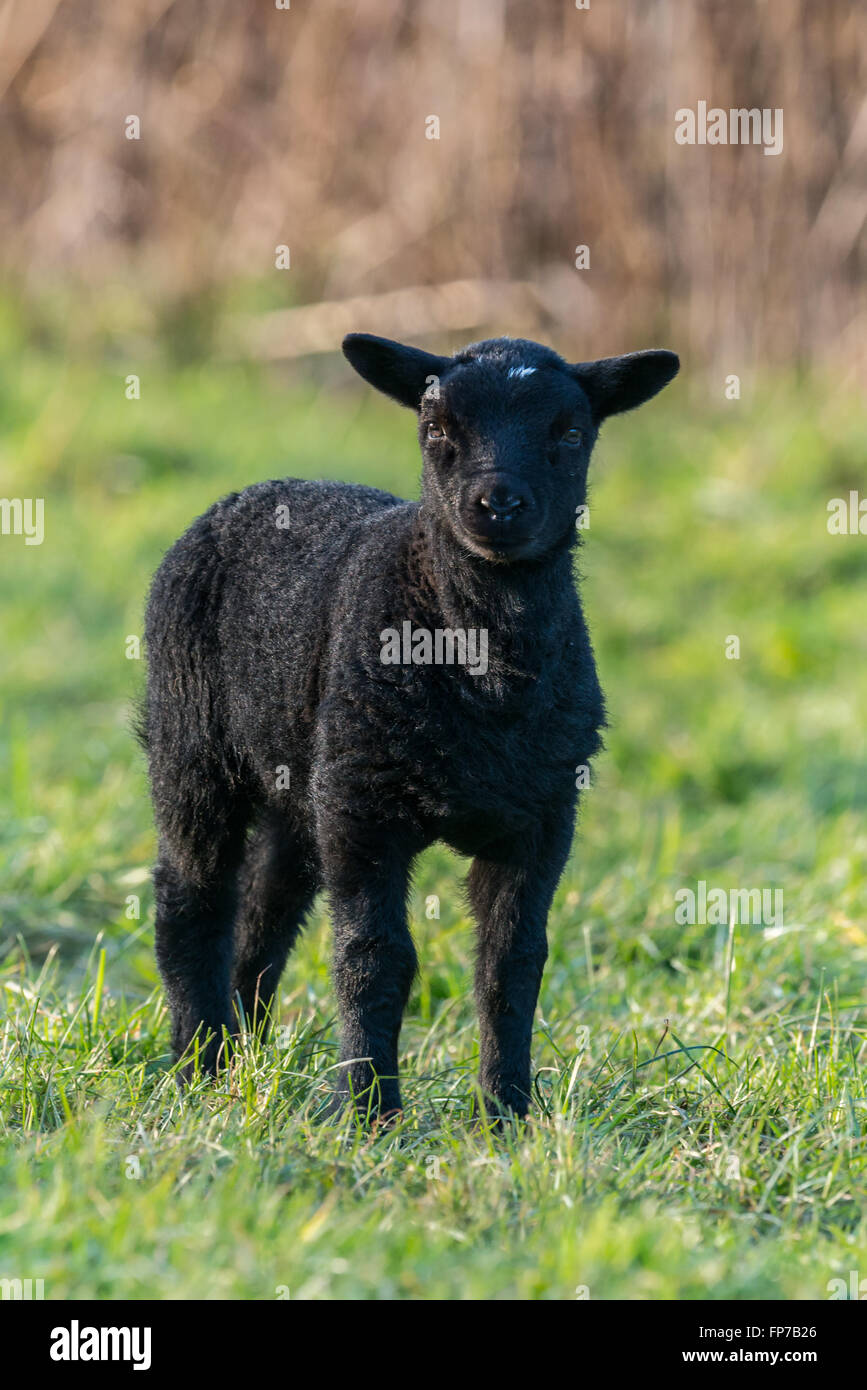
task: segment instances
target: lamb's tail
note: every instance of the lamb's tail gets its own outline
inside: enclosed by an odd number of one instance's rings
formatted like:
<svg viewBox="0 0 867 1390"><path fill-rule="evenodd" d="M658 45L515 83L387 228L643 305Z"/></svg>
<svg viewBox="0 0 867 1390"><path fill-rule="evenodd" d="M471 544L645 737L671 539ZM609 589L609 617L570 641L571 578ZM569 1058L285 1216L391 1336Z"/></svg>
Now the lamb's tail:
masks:
<svg viewBox="0 0 867 1390"><path fill-rule="evenodd" d="M176 847L204 848L222 818L222 811L241 789L240 766L228 740L219 639L219 616L226 576L225 562L218 548L209 515L200 518L167 554L153 581L148 604L145 631L148 666L147 689L136 720L138 736L147 751L156 819L159 829Z"/></svg>

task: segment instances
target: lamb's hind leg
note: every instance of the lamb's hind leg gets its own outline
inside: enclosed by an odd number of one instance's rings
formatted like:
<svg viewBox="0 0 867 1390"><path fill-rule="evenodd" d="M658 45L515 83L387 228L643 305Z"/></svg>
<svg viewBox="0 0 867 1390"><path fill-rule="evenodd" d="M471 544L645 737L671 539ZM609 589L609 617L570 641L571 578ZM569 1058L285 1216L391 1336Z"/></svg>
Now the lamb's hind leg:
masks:
<svg viewBox="0 0 867 1390"><path fill-rule="evenodd" d="M173 1047L177 1058L185 1054L198 1033L200 1063L204 1070L215 1074L221 1055L223 1029L231 1029L230 981L238 870L243 854L249 806L227 777L221 763L192 741L180 757L168 741L151 737L150 756L155 814L159 835L158 857L154 872L156 907L155 950L171 1013ZM187 1061L182 1075L188 1079L194 1063Z"/></svg>
<svg viewBox="0 0 867 1390"><path fill-rule="evenodd" d="M160 836L159 853L154 873L156 904L156 956L168 999L172 1023L172 1045L177 1058L189 1053L194 1038L198 1035L201 1068L214 1075L220 1062L224 1028L231 1031L230 979L238 865L243 851L243 825L229 823L219 830L207 848L194 840L183 842L164 834ZM182 1072L188 1080L195 1063L188 1059Z"/></svg>
<svg viewBox="0 0 867 1390"><path fill-rule="evenodd" d="M148 687L141 732L147 750L159 849L154 875L156 903L156 953L172 1016L172 1039L177 1055L186 1054L198 1032L201 1062L207 1071L216 1071L224 1028L231 1028L230 979L237 877L250 810L237 753L225 732L223 675L219 627L225 572L208 517L202 517L169 554L155 578L148 607L146 634L149 652Z"/></svg>
<svg viewBox="0 0 867 1390"><path fill-rule="evenodd" d="M270 1023L275 993L287 957L299 934L316 892L317 880L313 846L306 838L299 835L282 819L268 817L256 829L248 844L241 876L240 905L236 927L232 986L233 1002L239 1001L248 1024L264 1036Z"/></svg>

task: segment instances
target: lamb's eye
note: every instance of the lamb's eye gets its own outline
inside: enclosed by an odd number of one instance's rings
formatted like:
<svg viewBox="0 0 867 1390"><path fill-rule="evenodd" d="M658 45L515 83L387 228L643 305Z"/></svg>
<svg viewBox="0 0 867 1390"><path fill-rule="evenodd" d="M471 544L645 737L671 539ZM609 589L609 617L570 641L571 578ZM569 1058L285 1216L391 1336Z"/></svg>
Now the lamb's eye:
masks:
<svg viewBox="0 0 867 1390"><path fill-rule="evenodd" d="M427 426L426 436L429 441L441 441L446 438L445 431L437 424L430 422Z"/></svg>
<svg viewBox="0 0 867 1390"><path fill-rule="evenodd" d="M582 439L582 431L576 427L571 427L564 432L561 441L565 445L574 447L580 444Z"/></svg>

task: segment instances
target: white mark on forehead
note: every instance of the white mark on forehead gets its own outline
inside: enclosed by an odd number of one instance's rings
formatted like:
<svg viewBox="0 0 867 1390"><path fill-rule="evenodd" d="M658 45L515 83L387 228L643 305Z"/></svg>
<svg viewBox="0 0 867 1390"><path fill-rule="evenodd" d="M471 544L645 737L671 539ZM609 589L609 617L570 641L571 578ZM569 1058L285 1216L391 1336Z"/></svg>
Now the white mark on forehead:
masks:
<svg viewBox="0 0 867 1390"><path fill-rule="evenodd" d="M521 378L529 376L535 372L537 368L530 366L520 366L516 367L511 367L506 375L510 378Z"/></svg>

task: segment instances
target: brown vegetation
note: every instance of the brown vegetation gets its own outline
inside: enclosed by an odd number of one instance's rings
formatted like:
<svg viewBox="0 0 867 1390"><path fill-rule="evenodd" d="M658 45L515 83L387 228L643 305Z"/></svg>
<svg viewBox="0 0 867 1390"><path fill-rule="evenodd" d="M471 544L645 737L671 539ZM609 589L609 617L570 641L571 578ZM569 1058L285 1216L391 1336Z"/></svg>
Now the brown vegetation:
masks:
<svg viewBox="0 0 867 1390"><path fill-rule="evenodd" d="M852 0L623 1L578 10L567 0L295 0L283 11L268 0L141 0L132 6L103 0L19 0L0 9L0 138L2 259L7 270L41 280L134 278L172 294L219 286L232 277L273 276L276 245L292 248L284 296L301 305L464 281L480 286L481 326L510 329L496 310L503 281L527 310L527 322L559 320L558 345L592 354L667 337L703 359L734 363L864 356L864 230L867 213L867 11ZM768 158L758 146L678 146L674 113L701 100L720 107L783 108L784 153ZM141 118L141 140L125 139L124 120L131 113ZM576 245L590 246L590 269L574 269ZM433 114L440 120L440 140L426 139L425 122ZM268 353L280 352L273 323L264 330ZM441 329L471 328L446 316Z"/></svg>

